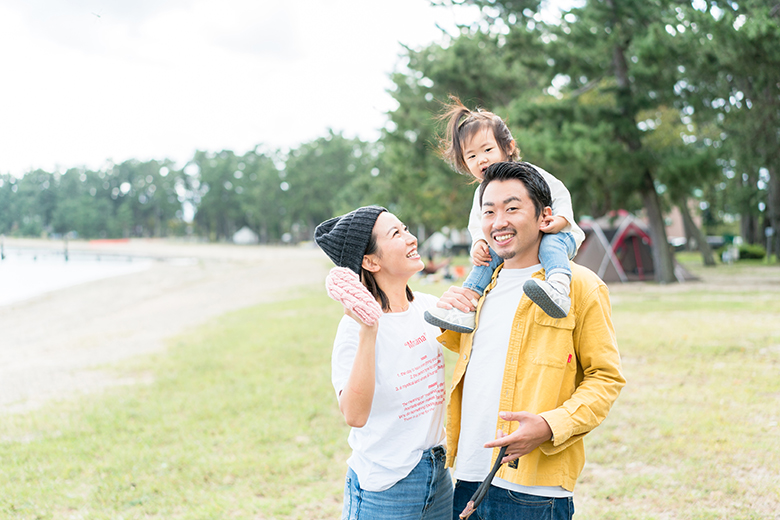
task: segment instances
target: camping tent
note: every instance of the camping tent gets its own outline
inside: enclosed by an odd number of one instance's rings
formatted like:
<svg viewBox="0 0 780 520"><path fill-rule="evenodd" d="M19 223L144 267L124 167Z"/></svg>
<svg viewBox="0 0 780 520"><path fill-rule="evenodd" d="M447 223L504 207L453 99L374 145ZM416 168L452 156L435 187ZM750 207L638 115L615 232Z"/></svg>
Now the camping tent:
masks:
<svg viewBox="0 0 780 520"><path fill-rule="evenodd" d="M579 224L585 233L586 237L574 260L578 264L588 267L606 282L621 281L620 282L654 280L654 267L651 247L652 241L644 223L626 211L622 210L596 220L583 220ZM679 282L696 278L676 263L675 275Z"/></svg>
<svg viewBox="0 0 780 520"><path fill-rule="evenodd" d="M247 226L241 227L241 229L234 233L232 239L235 244L244 245L257 244L259 241L259 236Z"/></svg>

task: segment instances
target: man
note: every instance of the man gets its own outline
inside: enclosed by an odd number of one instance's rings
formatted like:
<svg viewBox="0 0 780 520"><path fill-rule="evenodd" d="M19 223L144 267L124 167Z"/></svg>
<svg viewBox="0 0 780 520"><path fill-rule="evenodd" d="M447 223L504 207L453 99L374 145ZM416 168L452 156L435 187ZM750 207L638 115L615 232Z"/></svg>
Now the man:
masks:
<svg viewBox="0 0 780 520"><path fill-rule="evenodd" d="M481 187L482 227L491 247L504 259L503 267L496 270L493 280L477 306L477 329L471 335L446 331L438 340L459 355L454 374L447 424L447 465L455 467L456 484L452 519L457 519L481 481L487 476L501 446L507 446L506 456L483 502L475 510L480 519L570 519L573 514L573 489L585 462L583 437L602 422L624 385L606 285L588 269L572 263L571 310L567 318L551 319L521 291L526 280L545 277L537 258L544 217L552 212L549 186L529 163L495 163L486 171ZM465 312L475 308L461 287L451 287L438 303L441 308L456 307Z"/></svg>

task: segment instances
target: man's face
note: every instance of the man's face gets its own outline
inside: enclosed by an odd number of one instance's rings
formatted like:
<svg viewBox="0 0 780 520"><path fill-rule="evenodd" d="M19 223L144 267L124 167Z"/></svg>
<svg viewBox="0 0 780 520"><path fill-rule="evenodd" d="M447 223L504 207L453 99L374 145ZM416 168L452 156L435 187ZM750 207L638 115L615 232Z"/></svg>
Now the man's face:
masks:
<svg viewBox="0 0 780 520"><path fill-rule="evenodd" d="M536 218L534 205L523 183L518 180L508 180L504 181L492 181L485 188L482 200L482 229L490 245L505 261L505 268L519 268L528 267L538 264L538 250L541 237L540 227L543 221L544 211Z"/></svg>

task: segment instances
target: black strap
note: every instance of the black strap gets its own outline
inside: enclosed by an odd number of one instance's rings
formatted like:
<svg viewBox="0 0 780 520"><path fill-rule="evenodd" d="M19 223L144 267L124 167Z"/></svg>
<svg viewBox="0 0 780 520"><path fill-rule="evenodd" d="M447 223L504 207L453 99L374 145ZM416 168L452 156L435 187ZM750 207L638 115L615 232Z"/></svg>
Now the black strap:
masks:
<svg viewBox="0 0 780 520"><path fill-rule="evenodd" d="M505 455L508 446L502 446L494 464L490 472L483 482L482 482L469 501L463 511L459 516L459 518L465 520L473 513L487 494L487 492L495 475L502 463L501 462Z"/></svg>

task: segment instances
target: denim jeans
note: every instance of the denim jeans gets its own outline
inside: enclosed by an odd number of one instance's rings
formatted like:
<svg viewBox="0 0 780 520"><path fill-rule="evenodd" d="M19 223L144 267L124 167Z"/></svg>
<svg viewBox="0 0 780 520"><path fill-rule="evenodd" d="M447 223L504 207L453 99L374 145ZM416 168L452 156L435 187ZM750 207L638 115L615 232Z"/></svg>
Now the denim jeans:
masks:
<svg viewBox="0 0 780 520"><path fill-rule="evenodd" d="M574 514L573 498L559 498L543 497L510 491L490 485L486 496L475 512L470 518L478 520L571 520ZM458 520L460 514L478 487L480 483L463 481L456 481L453 501L452 520Z"/></svg>
<svg viewBox="0 0 780 520"><path fill-rule="evenodd" d="M554 234L544 234L539 248L539 258L547 278L553 274L558 273L562 273L568 275L571 279L571 270L569 262L576 252L576 244L572 233L556 233Z"/></svg>
<svg viewBox="0 0 780 520"><path fill-rule="evenodd" d="M481 296L491 281L493 273L498 266L503 263L503 259L491 248L489 248L491 259L488 266L473 266L473 267L463 284L463 287L474 291Z"/></svg>
<svg viewBox="0 0 780 520"><path fill-rule="evenodd" d="M568 275L571 279L571 271L569 263L576 251L576 244L572 233L543 234L539 250L539 260L545 271L546 278L555 273L562 273ZM474 266L464 282L463 287L474 291L480 295L482 295L492 279L493 272L504 261L490 248L491 261L488 266Z"/></svg>
<svg viewBox="0 0 780 520"><path fill-rule="evenodd" d="M449 520L452 509L453 483L449 472L445 467L446 453L443 447L439 446L425 451L419 463L410 473L387 490L376 492L361 490L356 473L349 467L346 478L342 516L342 520Z"/></svg>

